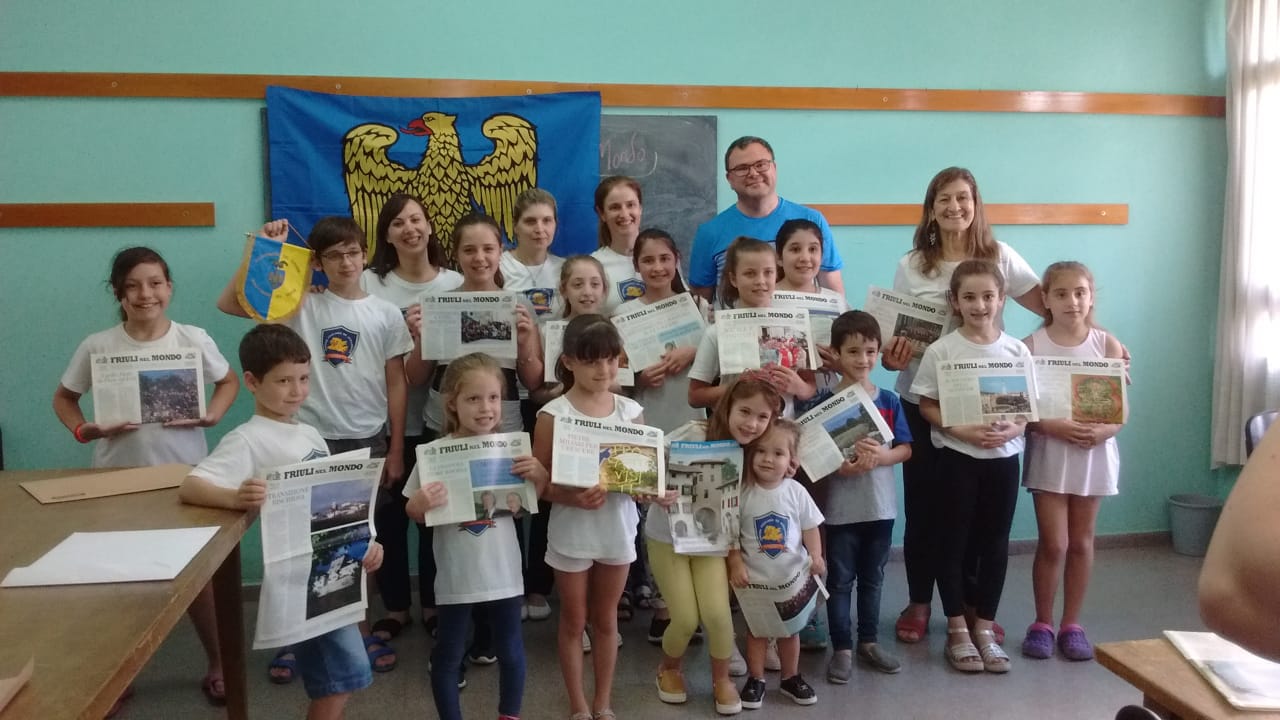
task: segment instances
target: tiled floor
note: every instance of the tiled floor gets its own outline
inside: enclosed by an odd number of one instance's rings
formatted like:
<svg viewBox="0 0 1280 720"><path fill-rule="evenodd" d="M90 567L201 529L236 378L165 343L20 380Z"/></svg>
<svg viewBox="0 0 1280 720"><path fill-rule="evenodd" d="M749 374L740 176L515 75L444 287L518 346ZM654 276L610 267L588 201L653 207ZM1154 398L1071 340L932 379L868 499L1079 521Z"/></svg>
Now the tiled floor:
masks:
<svg viewBox="0 0 1280 720"><path fill-rule="evenodd" d="M1072 663L1058 659L1031 662L1018 655L1023 630L1031 619L1030 554L1012 557L1000 619L1008 630L1013 669L1007 676L963 676L948 669L942 657L942 621L936 616L926 643L906 647L892 640L892 621L906 598L902 563L889 563L881 624L883 641L903 659L903 671L893 677L859 669L850 683L839 687L824 682L826 653L804 653L801 670L819 692L817 705L798 708L776 692L777 673L768 676L769 690L763 710L743 712L743 718L856 718L860 720L926 718L1034 718L1038 720L1111 719L1119 706L1140 701L1138 692L1094 662ZM1165 628L1203 629L1196 610L1195 586L1200 560L1175 555L1167 546L1099 550L1085 618L1093 642L1153 637ZM646 643L647 612L623 626L625 645L620 651L614 702L620 720L713 717L707 659L703 646L695 646L686 671L691 699L685 706L668 706L657 701L652 676L660 651ZM137 692L120 718L217 718L221 713L206 704L198 689L204 659L188 622L181 623L136 681ZM354 696L346 717L394 720L435 717L426 676L429 641L418 624L396 641L400 666L391 673L377 675L373 687ZM555 656L554 616L551 621L525 624L528 671L523 717L529 720L564 718L569 716ZM281 688L266 681L267 651L251 654L250 707L253 718L302 718L306 701L300 683ZM496 666L470 669L463 701L466 718L496 718ZM252 629L255 606L246 606L246 625Z"/></svg>

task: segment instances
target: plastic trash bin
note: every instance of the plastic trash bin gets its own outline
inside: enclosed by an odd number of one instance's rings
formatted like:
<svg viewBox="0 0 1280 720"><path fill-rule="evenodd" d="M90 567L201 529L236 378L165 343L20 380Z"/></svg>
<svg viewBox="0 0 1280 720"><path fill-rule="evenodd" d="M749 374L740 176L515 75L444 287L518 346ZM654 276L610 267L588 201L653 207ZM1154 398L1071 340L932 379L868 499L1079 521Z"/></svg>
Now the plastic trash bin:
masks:
<svg viewBox="0 0 1280 720"><path fill-rule="evenodd" d="M1205 555L1217 521L1223 506L1223 501L1214 497L1197 494L1177 494L1169 497L1169 512L1173 549L1178 554L1201 557Z"/></svg>

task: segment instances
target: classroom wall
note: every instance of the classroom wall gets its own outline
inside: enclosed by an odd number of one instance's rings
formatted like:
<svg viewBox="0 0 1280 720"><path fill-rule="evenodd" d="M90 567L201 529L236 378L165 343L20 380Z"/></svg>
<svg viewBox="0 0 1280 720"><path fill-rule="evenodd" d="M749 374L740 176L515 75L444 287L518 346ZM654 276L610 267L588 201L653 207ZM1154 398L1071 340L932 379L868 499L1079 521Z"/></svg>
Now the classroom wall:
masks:
<svg viewBox="0 0 1280 720"><path fill-rule="evenodd" d="M794 3L655 0L622 8L604 3L429 2L193 3L141 0L122 5L46 0L8 0L0 5L0 71L91 71L294 74L700 84L1044 90L1222 95L1224 91L1224 20L1219 0L1084 0L1069 4L924 0L908 4L865 0ZM1129 225L1088 227L997 227L997 234L1038 268L1071 257L1092 266L1098 281L1098 318L1127 344L1133 355L1130 426L1120 437L1124 467L1121 495L1102 504L1100 534L1167 529L1164 500L1171 492L1218 490L1208 470L1211 366L1226 155L1222 118L968 113L720 111L720 148L739 134L765 135L775 146L781 194L799 202L919 202L930 177L947 164L971 167L988 202L1119 202L1130 204ZM49 400L70 355L80 339L115 322L116 307L104 285L110 255L127 244L151 244L172 262L175 284L172 319L205 327L231 358L248 322L218 315L212 301L237 264L244 234L263 221L261 101L0 98L0 202L214 201L217 227L185 229L0 229L0 344L7 352L0 378L0 422L10 469L86 465L90 455L57 424ZM869 284L890 285L897 258L909 248L910 228L836 228L849 298L858 307ZM245 392L225 421L209 433L211 444L252 411ZM1021 501L1013 537L1035 537L1031 503ZM1023 336L1035 326L1027 312L1010 309L1009 330ZM246 547L246 579L260 577L256 548ZM721 181L720 205L733 197Z"/></svg>

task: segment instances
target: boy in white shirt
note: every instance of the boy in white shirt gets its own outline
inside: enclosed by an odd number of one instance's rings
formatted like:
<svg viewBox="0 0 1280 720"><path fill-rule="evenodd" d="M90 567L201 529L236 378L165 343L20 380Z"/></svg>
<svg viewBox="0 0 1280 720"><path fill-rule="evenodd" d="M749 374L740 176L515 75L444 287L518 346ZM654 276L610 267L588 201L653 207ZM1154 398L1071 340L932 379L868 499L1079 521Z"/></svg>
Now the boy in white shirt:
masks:
<svg viewBox="0 0 1280 720"><path fill-rule="evenodd" d="M293 419L309 395L310 353L305 342L293 331L281 325L257 325L243 339L238 349L246 386L255 398L255 416L228 433L212 453L185 477L179 492L180 499L187 504L243 510L261 507L266 498L265 470L274 467L328 456L325 441L315 429ZM310 701L308 720L335 720L342 717L343 709L352 692L372 684L370 663L357 625L352 624L297 643L292 647ZM372 540L361 564L368 573L382 565L382 547Z"/></svg>

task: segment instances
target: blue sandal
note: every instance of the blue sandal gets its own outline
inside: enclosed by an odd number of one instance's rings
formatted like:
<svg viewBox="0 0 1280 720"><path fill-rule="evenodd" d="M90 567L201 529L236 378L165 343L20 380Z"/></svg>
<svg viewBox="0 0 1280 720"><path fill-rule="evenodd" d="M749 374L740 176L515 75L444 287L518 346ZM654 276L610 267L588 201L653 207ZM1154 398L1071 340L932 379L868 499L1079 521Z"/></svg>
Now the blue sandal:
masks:
<svg viewBox="0 0 1280 720"><path fill-rule="evenodd" d="M285 647L278 651L268 666L269 679L272 683L284 685L293 682L297 671L297 663L291 648ZM271 671L281 671L279 674Z"/></svg>
<svg viewBox="0 0 1280 720"><path fill-rule="evenodd" d="M383 673L392 671L398 663L395 650L382 640L374 635L365 635L363 639L371 668L375 672ZM383 664L377 662L380 658L391 657L391 662Z"/></svg>

